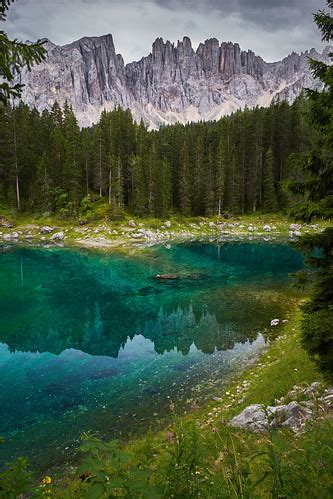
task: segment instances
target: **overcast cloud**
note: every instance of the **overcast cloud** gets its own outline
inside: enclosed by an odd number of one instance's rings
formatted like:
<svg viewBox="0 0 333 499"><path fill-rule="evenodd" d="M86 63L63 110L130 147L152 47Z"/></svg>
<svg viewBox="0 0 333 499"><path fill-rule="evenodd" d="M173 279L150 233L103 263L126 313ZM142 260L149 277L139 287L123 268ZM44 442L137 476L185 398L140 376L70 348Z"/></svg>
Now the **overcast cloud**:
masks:
<svg viewBox="0 0 333 499"><path fill-rule="evenodd" d="M325 0L94 0L18 0L11 6L4 30L12 37L24 40L33 40L46 37L55 43L64 45L84 36L95 36L112 33L117 52L122 54L126 62L137 60L150 52L153 41L159 36L174 42L186 35L191 38L194 48L201 42L208 38L215 37L219 40L238 42L243 50L251 49L268 61L278 60L294 51L303 51L313 47L322 50L320 35L313 22L312 13L326 6Z"/></svg>

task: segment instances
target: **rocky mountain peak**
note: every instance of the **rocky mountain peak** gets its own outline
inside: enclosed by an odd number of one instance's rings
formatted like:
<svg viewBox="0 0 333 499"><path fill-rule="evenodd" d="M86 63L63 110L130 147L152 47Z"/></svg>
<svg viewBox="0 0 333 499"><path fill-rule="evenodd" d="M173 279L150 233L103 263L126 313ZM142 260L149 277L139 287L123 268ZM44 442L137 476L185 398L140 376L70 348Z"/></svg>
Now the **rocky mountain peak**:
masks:
<svg viewBox="0 0 333 499"><path fill-rule="evenodd" d="M272 99L279 97L292 102L305 86L315 88L318 84L312 77L308 64L309 57L327 61L330 48L326 48L321 55L313 49L300 55L294 52L276 63L267 63L252 51L242 51L238 43L220 42L215 38L207 39L194 50L190 38L185 36L176 45L159 37L153 43L151 53L140 60L125 65L121 54L117 54L112 35L108 34L103 36L85 37L64 46L58 46L49 41L45 44L48 51L47 59L30 72L23 72L22 79L25 84L23 100L40 110L51 107L56 100L63 106L65 99L71 103L81 125L88 125L97 120L102 110L119 106L131 109L136 120L144 119L152 127L167 123L214 119L246 106L269 105Z"/></svg>

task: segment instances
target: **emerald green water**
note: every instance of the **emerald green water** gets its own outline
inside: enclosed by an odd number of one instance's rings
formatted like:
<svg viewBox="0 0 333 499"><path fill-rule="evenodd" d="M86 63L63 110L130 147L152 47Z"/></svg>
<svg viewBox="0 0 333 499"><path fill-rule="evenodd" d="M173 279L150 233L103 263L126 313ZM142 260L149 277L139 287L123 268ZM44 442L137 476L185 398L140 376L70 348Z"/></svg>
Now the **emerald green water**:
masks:
<svg viewBox="0 0 333 499"><path fill-rule="evenodd" d="M20 455L27 455L34 465L42 469L73 460L81 432L91 430L106 438L135 435L149 427L158 427L167 415L170 401L174 402L179 411L187 410L194 398L209 399L221 393L221 384L253 358L265 344L265 331L272 318L285 318L290 307L289 274L301 268L303 264L301 256L286 244L230 243L219 246L208 244L186 244L137 250L131 254L112 254L56 248L49 249L19 248L0 254L0 433L7 441L0 448L0 465ZM177 280L159 280L154 276L167 273L178 274Z"/></svg>

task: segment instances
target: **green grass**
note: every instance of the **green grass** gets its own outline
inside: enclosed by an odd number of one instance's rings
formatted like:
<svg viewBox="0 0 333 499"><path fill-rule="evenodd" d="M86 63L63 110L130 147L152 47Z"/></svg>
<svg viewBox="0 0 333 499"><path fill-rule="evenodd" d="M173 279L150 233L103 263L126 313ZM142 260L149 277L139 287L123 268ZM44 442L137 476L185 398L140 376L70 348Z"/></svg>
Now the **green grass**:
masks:
<svg viewBox="0 0 333 499"><path fill-rule="evenodd" d="M303 384L309 385L314 381L319 381L324 382L323 376L318 370L316 366L302 347L300 341L300 310L296 315L291 322L284 326L281 335L261 357L253 370L247 370L233 385L228 391L237 395L237 388L245 382L250 382L249 388L243 394L244 401L240 407L244 407L253 403L260 403L269 405L273 405L276 400L287 394L294 385Z"/></svg>

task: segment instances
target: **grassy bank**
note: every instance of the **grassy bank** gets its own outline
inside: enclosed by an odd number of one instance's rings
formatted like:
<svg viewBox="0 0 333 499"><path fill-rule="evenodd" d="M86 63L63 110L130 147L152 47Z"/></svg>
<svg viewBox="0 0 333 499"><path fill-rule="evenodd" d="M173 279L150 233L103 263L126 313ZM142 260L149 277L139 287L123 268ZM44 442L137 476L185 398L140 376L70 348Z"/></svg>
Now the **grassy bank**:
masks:
<svg viewBox="0 0 333 499"><path fill-rule="evenodd" d="M102 443L89 434L84 439L82 465L74 476L56 482L50 487L51 495L59 498L124 496L131 497L279 497L319 498L329 497L332 490L332 426L328 413L321 413L319 418L308 424L306 432L297 437L288 430L273 430L266 434L256 434L231 428L227 423L233 416L252 403L275 405L282 396L287 403L292 398L286 394L296 385L306 386L318 380L324 391L325 381L300 345L300 317L298 312L292 320L280 330L280 336L261 356L258 362L236 378L218 399L207 407L200 408L199 403L194 405L190 413L182 417L172 416L174 409L170 404L172 422L167 430L156 434L152 431L143 438L122 447L114 443Z"/></svg>

